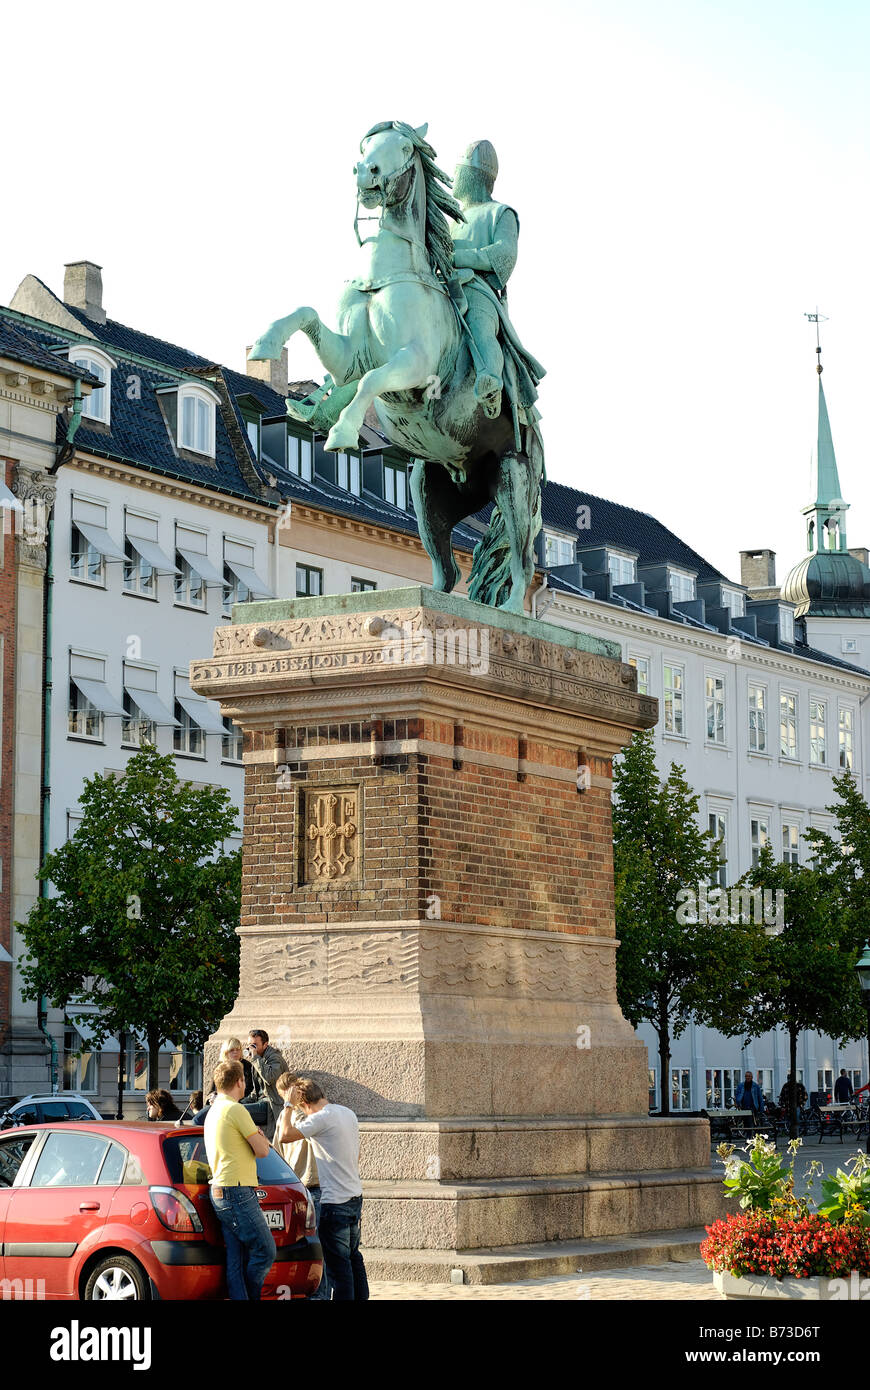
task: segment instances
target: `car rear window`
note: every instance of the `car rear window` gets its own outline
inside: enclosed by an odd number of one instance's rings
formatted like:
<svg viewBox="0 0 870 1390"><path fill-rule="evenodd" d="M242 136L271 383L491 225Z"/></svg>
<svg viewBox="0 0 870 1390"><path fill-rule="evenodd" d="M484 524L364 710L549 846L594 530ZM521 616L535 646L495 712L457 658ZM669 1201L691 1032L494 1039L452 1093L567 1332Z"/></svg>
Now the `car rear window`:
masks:
<svg viewBox="0 0 870 1390"><path fill-rule="evenodd" d="M208 1162L203 1134L187 1135L181 1132L165 1136L163 1147L169 1173L173 1183L192 1185L208 1183L211 1178L211 1170ZM256 1160L258 1182L264 1185L293 1183L298 1181L295 1172L274 1149L270 1148L268 1154Z"/></svg>

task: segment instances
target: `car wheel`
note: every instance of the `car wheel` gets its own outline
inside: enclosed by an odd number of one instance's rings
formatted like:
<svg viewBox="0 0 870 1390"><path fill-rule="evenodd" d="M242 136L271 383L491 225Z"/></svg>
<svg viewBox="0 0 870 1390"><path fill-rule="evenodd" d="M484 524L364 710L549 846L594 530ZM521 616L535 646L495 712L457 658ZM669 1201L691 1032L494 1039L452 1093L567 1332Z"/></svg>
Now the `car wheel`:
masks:
<svg viewBox="0 0 870 1390"><path fill-rule="evenodd" d="M91 1271L86 1284L84 1296L85 1301L111 1300L134 1301L145 1301L149 1298L148 1281L141 1267L131 1258L121 1254L106 1256Z"/></svg>

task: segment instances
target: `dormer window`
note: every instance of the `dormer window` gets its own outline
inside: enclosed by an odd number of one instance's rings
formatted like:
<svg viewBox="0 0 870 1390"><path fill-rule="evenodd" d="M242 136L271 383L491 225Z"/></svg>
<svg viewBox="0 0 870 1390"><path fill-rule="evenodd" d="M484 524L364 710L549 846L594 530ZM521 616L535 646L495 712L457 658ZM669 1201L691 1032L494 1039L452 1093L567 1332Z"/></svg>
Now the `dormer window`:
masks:
<svg viewBox="0 0 870 1390"><path fill-rule="evenodd" d="M695 598L695 577L687 572L669 568L668 573L668 580L671 597L674 603L689 602Z"/></svg>
<svg viewBox="0 0 870 1390"><path fill-rule="evenodd" d="M75 346L70 349L69 356L70 362L97 377L105 385L93 388L88 396L83 395L82 406L82 417L110 425L110 416L111 372L117 363L106 354L89 344Z"/></svg>
<svg viewBox="0 0 870 1390"><path fill-rule="evenodd" d="M573 564L575 557L574 539L551 531L544 531L545 566L549 567Z"/></svg>
<svg viewBox="0 0 870 1390"><path fill-rule="evenodd" d="M361 477L360 460L358 456L340 452L337 456L337 476L338 486L356 496L361 496Z"/></svg>
<svg viewBox="0 0 870 1390"><path fill-rule="evenodd" d="M745 596L740 590L722 586L721 591L722 606L728 610L732 618L745 616Z"/></svg>
<svg viewBox="0 0 870 1390"><path fill-rule="evenodd" d="M794 645L795 638L794 615L794 610L790 608L780 607L779 612L779 634L781 642L788 645Z"/></svg>
<svg viewBox="0 0 870 1390"><path fill-rule="evenodd" d="M180 447L211 457L215 455L215 411L216 397L202 388L184 385L178 389L178 443Z"/></svg>
<svg viewBox="0 0 870 1390"><path fill-rule="evenodd" d="M636 579L636 561L633 557L614 551L607 551L607 558L608 570L614 586L634 583Z"/></svg>

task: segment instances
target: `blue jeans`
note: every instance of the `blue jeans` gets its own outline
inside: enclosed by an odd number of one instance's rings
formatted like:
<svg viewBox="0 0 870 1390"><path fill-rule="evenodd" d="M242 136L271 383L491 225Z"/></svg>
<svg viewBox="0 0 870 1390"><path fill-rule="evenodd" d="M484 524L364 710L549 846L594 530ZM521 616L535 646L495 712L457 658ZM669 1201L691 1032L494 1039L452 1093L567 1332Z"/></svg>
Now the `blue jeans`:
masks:
<svg viewBox="0 0 870 1390"><path fill-rule="evenodd" d="M341 1203L322 1203L320 1213L319 1234L334 1301L364 1301L369 1299L369 1288L363 1259L359 1249L360 1239L362 1195Z"/></svg>
<svg viewBox="0 0 870 1390"><path fill-rule="evenodd" d="M331 1290L325 1260L324 1261L322 1275L320 1284L315 1292L309 1296L309 1301L329 1301L331 1297ZM319 1234L321 1210L321 1188L317 1186L308 1190L315 1207L317 1227Z"/></svg>
<svg viewBox="0 0 870 1390"><path fill-rule="evenodd" d="M230 1300L259 1301L265 1277L275 1260L276 1252L275 1242L259 1204L254 1188L242 1186L221 1188L222 1198L217 1198L212 1190L211 1201L222 1227L227 1255L227 1286Z"/></svg>

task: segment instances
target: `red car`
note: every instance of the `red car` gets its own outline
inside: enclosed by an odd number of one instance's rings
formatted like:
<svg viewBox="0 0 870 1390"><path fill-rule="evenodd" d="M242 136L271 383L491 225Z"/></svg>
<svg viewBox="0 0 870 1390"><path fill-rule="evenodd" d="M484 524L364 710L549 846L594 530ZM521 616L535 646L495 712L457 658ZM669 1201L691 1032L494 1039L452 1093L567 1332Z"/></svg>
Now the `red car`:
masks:
<svg viewBox="0 0 870 1390"><path fill-rule="evenodd" d="M221 1227L209 1199L207 1162L202 1127L119 1121L83 1122L67 1120L63 1125L34 1125L0 1133L0 1298L162 1300L226 1298L225 1253ZM322 1251L316 1236L314 1206L305 1187L275 1150L257 1160L260 1202L277 1244L277 1258L266 1279L262 1297L274 1299L304 1298L317 1288L322 1274Z"/></svg>

